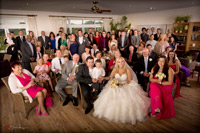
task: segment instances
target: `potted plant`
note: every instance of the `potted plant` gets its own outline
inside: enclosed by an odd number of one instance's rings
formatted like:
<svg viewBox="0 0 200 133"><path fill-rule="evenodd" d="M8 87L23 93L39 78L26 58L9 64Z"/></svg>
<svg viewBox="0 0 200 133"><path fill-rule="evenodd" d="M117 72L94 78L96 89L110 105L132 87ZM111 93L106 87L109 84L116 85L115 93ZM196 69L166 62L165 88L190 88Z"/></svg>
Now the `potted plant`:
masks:
<svg viewBox="0 0 200 133"><path fill-rule="evenodd" d="M188 23L191 18L191 16L187 15L185 16L184 17L184 22Z"/></svg>
<svg viewBox="0 0 200 133"><path fill-rule="evenodd" d="M177 16L175 20L176 23L180 23L180 21L181 17L179 16Z"/></svg>
<svg viewBox="0 0 200 133"><path fill-rule="evenodd" d="M178 33L178 27L175 27L174 30L175 33Z"/></svg>
<svg viewBox="0 0 200 133"><path fill-rule="evenodd" d="M184 23L184 17L180 17L181 24L182 23Z"/></svg>
<svg viewBox="0 0 200 133"><path fill-rule="evenodd" d="M182 33L183 31L183 27L180 27L179 29L179 33Z"/></svg>

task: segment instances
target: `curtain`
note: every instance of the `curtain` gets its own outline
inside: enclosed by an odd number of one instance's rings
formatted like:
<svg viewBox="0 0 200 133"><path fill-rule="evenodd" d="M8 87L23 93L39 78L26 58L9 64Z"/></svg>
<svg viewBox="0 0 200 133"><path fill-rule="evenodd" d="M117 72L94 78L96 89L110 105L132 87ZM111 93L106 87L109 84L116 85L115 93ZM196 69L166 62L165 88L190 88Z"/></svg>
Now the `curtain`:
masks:
<svg viewBox="0 0 200 133"><path fill-rule="evenodd" d="M56 35L58 32L60 27L63 27L64 28L64 32L66 33L67 21L66 23L67 19L66 18L56 17L50 17L51 23L51 31L53 31Z"/></svg>
<svg viewBox="0 0 200 133"><path fill-rule="evenodd" d="M104 29L106 32L111 31L110 27L110 23L112 19L103 19L103 25Z"/></svg>
<svg viewBox="0 0 200 133"><path fill-rule="evenodd" d="M27 21L28 27L29 30L34 32L35 37L39 36L38 35L38 32L36 20L36 17L27 17Z"/></svg>

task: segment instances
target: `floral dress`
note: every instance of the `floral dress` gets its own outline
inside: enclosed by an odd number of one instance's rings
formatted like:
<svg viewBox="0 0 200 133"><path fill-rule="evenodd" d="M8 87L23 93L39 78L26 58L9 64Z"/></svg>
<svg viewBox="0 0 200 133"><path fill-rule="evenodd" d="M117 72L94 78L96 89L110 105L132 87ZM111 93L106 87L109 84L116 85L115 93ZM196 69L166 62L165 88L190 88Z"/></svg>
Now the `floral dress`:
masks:
<svg viewBox="0 0 200 133"><path fill-rule="evenodd" d="M48 71L48 66L47 65L43 65L41 66L37 65L35 68L33 73L41 72L46 71ZM37 81L35 82L39 82L39 80L50 80L50 78L48 74L46 73L42 73L41 75L37 76L35 80Z"/></svg>

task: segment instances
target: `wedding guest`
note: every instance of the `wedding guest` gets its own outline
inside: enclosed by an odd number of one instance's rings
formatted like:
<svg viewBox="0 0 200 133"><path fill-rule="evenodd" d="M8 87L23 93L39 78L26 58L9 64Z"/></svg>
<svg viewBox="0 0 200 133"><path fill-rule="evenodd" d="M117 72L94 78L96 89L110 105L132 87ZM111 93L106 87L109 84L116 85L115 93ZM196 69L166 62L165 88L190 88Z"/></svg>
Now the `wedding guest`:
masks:
<svg viewBox="0 0 200 133"><path fill-rule="evenodd" d="M72 101L74 106L78 106L77 99L77 91L78 87L77 82L77 77L78 79L77 75L79 64L79 56L78 54L74 54L73 57L72 62L71 60L66 63L65 64L62 71L62 77L59 79L57 84L55 88L56 91L63 100L64 100L63 105L64 106L68 104L71 99L67 95L63 89L64 88L69 85L71 85L73 89L72 92L72 97L73 95Z"/></svg>
<svg viewBox="0 0 200 133"><path fill-rule="evenodd" d="M180 80L178 76L178 74L180 70L180 66L179 61L175 59L175 53L172 49L170 52L169 50L167 61L168 59L168 63L169 67L171 67L173 70L176 77L176 83L177 85L176 90L175 97L181 97L180 92Z"/></svg>
<svg viewBox="0 0 200 133"><path fill-rule="evenodd" d="M152 48L153 50L155 46L157 42L158 41L154 40L154 35L152 33L150 36L150 40L147 41L146 44L151 44Z"/></svg>
<svg viewBox="0 0 200 133"><path fill-rule="evenodd" d="M55 37L56 41L56 49L60 49L58 48L59 44L59 39L60 39L62 35L62 31L59 31L56 38Z"/></svg>
<svg viewBox="0 0 200 133"><path fill-rule="evenodd" d="M156 44L153 51L158 55L162 55L162 54L165 50L165 48L169 46L169 43L167 42L167 38L166 34L162 33L159 38L157 43Z"/></svg>
<svg viewBox="0 0 200 133"><path fill-rule="evenodd" d="M97 47L99 47L99 40L101 37L100 35L99 37L99 32L97 31L96 30L94 38L96 42Z"/></svg>
<svg viewBox="0 0 200 133"><path fill-rule="evenodd" d="M161 33L161 29L159 28L157 28L157 32L158 33L154 34L154 40L158 41L158 40L160 37Z"/></svg>
<svg viewBox="0 0 200 133"><path fill-rule="evenodd" d="M108 32L107 31L106 36L109 40L111 39L111 35L110 32Z"/></svg>
<svg viewBox="0 0 200 133"><path fill-rule="evenodd" d="M138 32L135 28L134 33L134 34L131 38L131 45L134 46L135 50L136 51L139 45L140 41L140 36L138 36Z"/></svg>
<svg viewBox="0 0 200 133"><path fill-rule="evenodd" d="M116 52L117 48L115 45L112 45L112 46L108 53L109 54L109 58L112 59L114 58L115 50Z"/></svg>
<svg viewBox="0 0 200 133"><path fill-rule="evenodd" d="M137 76L139 84L142 86L144 91L146 91L147 85L148 81L149 83L149 78L152 67L153 69L154 63L155 61L152 60L154 59L149 56L149 50L146 48L144 48L142 54L142 55L138 60L136 65L135 65L136 67L134 68L137 73Z"/></svg>
<svg viewBox="0 0 200 133"><path fill-rule="evenodd" d="M61 52L61 56L64 57L65 55L69 55L68 50L67 50L65 45L61 45L60 48Z"/></svg>
<svg viewBox="0 0 200 133"><path fill-rule="evenodd" d="M20 62L16 61L12 63L11 62L11 67L12 71L8 79L8 84L10 88L12 93L16 94L18 93L22 93L23 96L27 96L31 104L33 102L33 98L37 98L38 102L38 104L36 107L36 114L40 116L41 114L41 112L44 116L48 116L48 114L45 108L44 101L46 97L47 93L46 89L45 89L41 87L36 85L35 81L34 83L35 77L30 72L25 69L22 69Z"/></svg>
<svg viewBox="0 0 200 133"><path fill-rule="evenodd" d="M127 57L128 48L129 44L128 39L125 35L125 31L122 31L122 34L120 38L118 38L118 47L123 57Z"/></svg>
<svg viewBox="0 0 200 133"><path fill-rule="evenodd" d="M36 58L36 50L35 45L30 42L31 41L31 37L28 35L27 34L26 41L27 42L22 43L21 46L21 51L23 56L22 57L22 64L23 68L28 70L28 71L32 72L31 65L30 67L30 62L34 62Z"/></svg>
<svg viewBox="0 0 200 133"><path fill-rule="evenodd" d="M154 67L152 68L150 76L150 89L151 107L151 115L154 116L156 115L158 119L168 119L171 117L175 117L174 101L173 100L172 93L172 89L174 85L173 80L174 76L172 68L169 67L165 56L162 56L158 58L158 61ZM158 76L159 73L163 74L163 76ZM161 78L158 78L159 77Z"/></svg>
<svg viewBox="0 0 200 133"><path fill-rule="evenodd" d="M176 43L174 37L171 37L169 43L170 43L170 47L172 47L174 52L177 50L177 41Z"/></svg>
<svg viewBox="0 0 200 133"><path fill-rule="evenodd" d="M35 46L39 46L41 50L40 52L43 54L44 54L44 49L43 49L41 41L37 41L37 45Z"/></svg>
<svg viewBox="0 0 200 133"><path fill-rule="evenodd" d="M78 44L78 53L81 58L82 55L85 51L85 46L89 46L88 38L87 38L82 35L82 31L80 29L78 32L78 38L77 36L76 41ZM82 60L80 57L80 62L82 62Z"/></svg>
<svg viewBox="0 0 200 133"><path fill-rule="evenodd" d="M85 52L83 53L81 57L82 59L82 63L86 63L86 61L87 57L91 56L90 51L90 47L88 46L85 47Z"/></svg>
<svg viewBox="0 0 200 133"><path fill-rule="evenodd" d="M92 34L95 35L96 29L94 27L92 30Z"/></svg>
<svg viewBox="0 0 200 133"><path fill-rule="evenodd" d="M33 73L37 75L36 76L35 81L37 82L41 82L39 81L43 82L48 81L49 84L53 92L54 90L53 86L51 80L51 79L48 74L48 69L49 71L48 67L49 66L42 63L44 63L42 58L39 58L37 61L37 65L34 70Z"/></svg>
<svg viewBox="0 0 200 133"><path fill-rule="evenodd" d="M128 38L129 36L129 31L128 27L125 27L124 29L126 37Z"/></svg>
<svg viewBox="0 0 200 133"><path fill-rule="evenodd" d="M94 57L94 61L95 63L97 59L101 60L102 64L102 66L105 70L106 66L106 63L104 58L102 58L102 52L100 51L99 50L96 54L95 59Z"/></svg>
<svg viewBox="0 0 200 133"><path fill-rule="evenodd" d="M69 57L70 56L66 55L62 58L64 58L64 64L69 61Z"/></svg>
<svg viewBox="0 0 200 133"><path fill-rule="evenodd" d="M42 57L41 48L40 46L36 46L36 61L40 58Z"/></svg>
<svg viewBox="0 0 200 133"><path fill-rule="evenodd" d="M84 37L88 38L89 36L87 32L85 32L84 35Z"/></svg>
<svg viewBox="0 0 200 133"><path fill-rule="evenodd" d="M139 59L142 55L143 50L145 47L145 43L144 42L140 42L139 46L138 47L136 52L138 56Z"/></svg>
<svg viewBox="0 0 200 133"><path fill-rule="evenodd" d="M55 54L56 48L56 43L55 34L52 32L50 32L49 36L51 45L51 49L55 50L54 51Z"/></svg>
<svg viewBox="0 0 200 133"><path fill-rule="evenodd" d="M134 32L132 28L129 32L128 38L129 40L129 47L131 45L131 41L132 37L134 34Z"/></svg>
<svg viewBox="0 0 200 133"><path fill-rule="evenodd" d="M146 28L144 26L142 29L141 40L146 43L149 39L149 36L146 32Z"/></svg>
<svg viewBox="0 0 200 133"><path fill-rule="evenodd" d="M51 64L52 66L51 62L48 61L49 57L48 54L44 54L43 57L43 63L48 66L48 72L46 73L49 73L51 69Z"/></svg>
<svg viewBox="0 0 200 133"><path fill-rule="evenodd" d="M99 47L98 47L100 51L104 52L103 53L108 50L108 43L109 39L106 37L106 33L104 30L102 33L103 36L99 39Z"/></svg>
<svg viewBox="0 0 200 133"><path fill-rule="evenodd" d="M66 35L65 33L62 33L62 35L60 39L58 41L58 48L59 50L61 45L67 46L67 42Z"/></svg>
<svg viewBox="0 0 200 133"><path fill-rule="evenodd" d="M147 28L146 32L149 36L150 34L150 30L151 29Z"/></svg>
<svg viewBox="0 0 200 133"><path fill-rule="evenodd" d="M35 45L37 44L37 40L35 36L34 35L33 31L29 31L29 35L31 36L31 43Z"/></svg>
<svg viewBox="0 0 200 133"><path fill-rule="evenodd" d="M115 35L113 34L112 33L111 38L108 42L108 46L110 50L112 46L115 45L118 49L118 42L115 38Z"/></svg>
<svg viewBox="0 0 200 133"><path fill-rule="evenodd" d="M110 71L111 72L115 66L116 62L116 61L120 56L121 58L121 54L119 50L116 50L114 56L114 58L109 61L108 67L108 71Z"/></svg>
<svg viewBox="0 0 200 133"><path fill-rule="evenodd" d="M23 31L21 30L19 30L18 33L19 36L16 37L17 43L17 45L18 53L22 54L21 53L21 44L25 42L26 40L24 34L23 36Z"/></svg>
<svg viewBox="0 0 200 133"><path fill-rule="evenodd" d="M96 44L93 44L91 51L91 55L94 59L96 55L96 53L100 50L98 49Z"/></svg>
<svg viewBox="0 0 200 133"><path fill-rule="evenodd" d="M149 56L154 60L152 61L156 61L152 64L155 64L157 60L157 55L154 51L153 53L152 45L151 44L147 44L146 47L149 51Z"/></svg>
<svg viewBox="0 0 200 133"><path fill-rule="evenodd" d="M117 39L121 37L121 33L123 33L119 30L118 29L116 39L119 40Z"/></svg>
<svg viewBox="0 0 200 133"><path fill-rule="evenodd" d="M72 33L68 44L68 51L70 56L69 59L72 59L72 57L74 54L78 54L78 49L79 45L75 40L75 34Z"/></svg>
<svg viewBox="0 0 200 133"><path fill-rule="evenodd" d="M57 49L56 52L56 57L51 61L52 65L51 67L51 71L56 73L56 77L62 76L61 75L62 68L61 65L64 64L64 59L61 55L61 50Z"/></svg>
<svg viewBox="0 0 200 133"><path fill-rule="evenodd" d="M90 43L91 46L93 46L93 44L96 44L96 40L94 38L92 33L90 33L88 39Z"/></svg>
<svg viewBox="0 0 200 133"><path fill-rule="evenodd" d="M111 35L115 35L115 40L116 38L116 33L114 29L112 30L111 31Z"/></svg>
<svg viewBox="0 0 200 133"><path fill-rule="evenodd" d="M129 48L129 52L126 62L127 60L127 63L131 66L133 66L134 63L136 63L138 59L137 54L138 53L134 52L134 46L130 45Z"/></svg>
<svg viewBox="0 0 200 133"><path fill-rule="evenodd" d="M172 33L172 29L170 27L168 30L168 33L171 33L171 35L174 39L176 43L178 40L177 36Z"/></svg>
<svg viewBox="0 0 200 133"><path fill-rule="evenodd" d="M155 35L153 34L155 34L155 28L153 27L151 27L151 34Z"/></svg>
<svg viewBox="0 0 200 133"><path fill-rule="evenodd" d="M41 31L41 36L38 37L38 42L39 40L42 44L42 47L46 48L44 49L49 49L50 42L49 37L45 35L45 31Z"/></svg>
<svg viewBox="0 0 200 133"><path fill-rule="evenodd" d="M60 26L58 34L56 35L59 36L61 34L59 32L64 33L64 29L65 28L61 27Z"/></svg>

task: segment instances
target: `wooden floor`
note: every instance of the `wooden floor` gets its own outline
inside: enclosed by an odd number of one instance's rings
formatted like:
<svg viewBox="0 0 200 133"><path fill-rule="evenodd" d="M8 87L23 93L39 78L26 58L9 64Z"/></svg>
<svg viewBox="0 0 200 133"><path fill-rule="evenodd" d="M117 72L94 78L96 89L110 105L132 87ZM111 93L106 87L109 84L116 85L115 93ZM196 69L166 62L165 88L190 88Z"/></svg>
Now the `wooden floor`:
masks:
<svg viewBox="0 0 200 133"><path fill-rule="evenodd" d="M87 115L84 114L84 110L82 110L80 104L78 107L74 107L71 102L66 106L64 108L59 100L58 94L54 93L53 102L54 100L54 106L48 108L49 115L48 117L36 115L35 109L32 110L29 115L29 120L26 120L21 113L17 112L13 115L11 105L12 102L9 93L3 84L1 82L0 89L0 132L5 132L9 131L14 132L72 132L199 132L200 130L200 83L197 82L196 78L191 79L191 83L192 87L181 87L181 93L183 97L175 99L175 107L176 117L166 120L159 120L156 118L150 118L144 123L139 122L135 125L118 123L109 122L96 118L92 116L92 112Z"/></svg>

